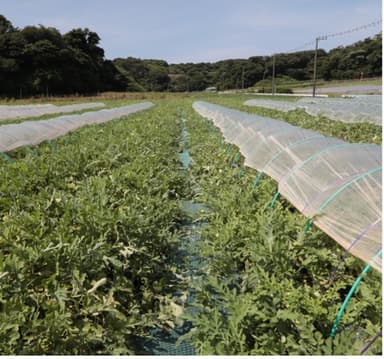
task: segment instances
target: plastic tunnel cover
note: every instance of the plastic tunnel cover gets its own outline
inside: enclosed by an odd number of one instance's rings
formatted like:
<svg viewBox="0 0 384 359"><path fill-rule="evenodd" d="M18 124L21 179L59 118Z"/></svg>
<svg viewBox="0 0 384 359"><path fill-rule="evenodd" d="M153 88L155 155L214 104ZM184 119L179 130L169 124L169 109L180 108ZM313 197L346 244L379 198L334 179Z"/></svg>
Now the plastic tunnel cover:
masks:
<svg viewBox="0 0 384 359"><path fill-rule="evenodd" d="M221 130L226 140L237 145L244 156L247 165L274 178L278 183L279 192L307 217L314 217L314 223L347 250L357 257L368 263L381 248L381 205L382 201L381 166L381 146L366 144L351 144L335 138L329 138L315 132L289 125L284 122L254 115L199 101L193 104L194 109L203 116L212 120ZM377 257L372 265L377 270L381 272L381 258Z"/></svg>
<svg viewBox="0 0 384 359"><path fill-rule="evenodd" d="M96 124L109 121L126 115L152 107L155 105L149 102L145 102L121 107L85 113L78 115L72 115L60 116L49 120L31 121L25 122L18 124L13 124L0 126L0 152L8 152L20 147L28 145L36 145L44 141L56 138L85 125Z"/></svg>
<svg viewBox="0 0 384 359"><path fill-rule="evenodd" d="M305 142L298 143L294 145L286 147L284 151L275 158L269 162L264 171L278 182L280 187L281 181L288 176L293 170L299 166L306 160L320 151L331 146L334 146L344 144L344 142L337 139L320 136L321 137L313 138Z"/></svg>
<svg viewBox="0 0 384 359"><path fill-rule="evenodd" d="M90 103L82 103L59 106L48 104L21 105L0 105L0 121L5 120L20 118L32 117L36 117L47 114L61 113L65 113L83 110L104 107L105 105L104 103L96 102Z"/></svg>
<svg viewBox="0 0 384 359"><path fill-rule="evenodd" d="M294 134L298 136L290 136L289 140L291 140L282 146L282 149L275 153L272 158L269 159L264 168L263 171L264 172L269 170L269 167L271 167L274 161L278 159L278 157L282 155L285 151L290 149L291 148L296 146L301 145L309 141L316 139L324 138L324 136L319 134L315 133L313 135L310 133L306 133L298 132ZM269 176L273 177L272 175Z"/></svg>
<svg viewBox="0 0 384 359"><path fill-rule="evenodd" d="M273 126L269 131L265 130L259 132L258 135L252 137L252 141L246 141L244 144L244 151L242 145L238 144L242 151L242 153L245 153L247 158L246 164L259 170L259 171L263 171L268 163L279 153L291 143L297 141L295 140L314 136L315 132L307 130L299 130L293 126L288 127L284 126L277 127Z"/></svg>
<svg viewBox="0 0 384 359"><path fill-rule="evenodd" d="M381 165L381 150L379 146L373 145L345 144L332 146L324 149L311 156L291 171L287 177L282 179L279 184L279 192L307 216L311 217L317 213L317 209L315 205L321 195L325 193L329 190L335 190L353 177Z"/></svg>
<svg viewBox="0 0 384 359"><path fill-rule="evenodd" d="M314 97L300 98L297 102L278 100L256 99L244 101L244 105L249 106L255 106L268 108L286 112L300 108L304 109L308 113L315 116L322 115L326 116L330 119L334 120L338 120L351 123L352 122L369 122L382 126L382 95L362 95L349 98L328 98Z"/></svg>
<svg viewBox="0 0 384 359"><path fill-rule="evenodd" d="M345 187L340 189L336 196L321 212L320 216L315 220L315 224L321 229L335 239L346 249L356 256L368 263L382 247L381 234L381 199L376 195L379 188L381 192L382 171L379 169L357 177L348 183ZM372 265L376 270L381 271L382 260L380 256L376 258Z"/></svg>

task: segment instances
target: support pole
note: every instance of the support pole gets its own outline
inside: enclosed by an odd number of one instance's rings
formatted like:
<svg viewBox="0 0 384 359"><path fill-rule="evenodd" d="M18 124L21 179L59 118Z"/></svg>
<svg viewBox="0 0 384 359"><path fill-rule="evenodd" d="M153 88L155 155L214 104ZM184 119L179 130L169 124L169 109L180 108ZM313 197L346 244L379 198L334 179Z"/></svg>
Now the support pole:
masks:
<svg viewBox="0 0 384 359"><path fill-rule="evenodd" d="M379 330L379 331L369 343L361 350L360 355L364 355L367 350L371 347L380 336L382 336L382 329Z"/></svg>
<svg viewBox="0 0 384 359"><path fill-rule="evenodd" d="M315 52L314 57L314 61L313 80L313 89L312 96L315 97L316 95L316 90L317 72L317 63L318 45L320 40L327 40L327 36L321 36L316 38Z"/></svg>
<svg viewBox="0 0 384 359"><path fill-rule="evenodd" d="M234 168L236 162L240 156L240 152L237 152L232 159L231 164L230 162L230 167L233 168Z"/></svg>
<svg viewBox="0 0 384 359"><path fill-rule="evenodd" d="M274 196L270 204L269 203L269 208L272 209L274 208L275 204L280 196L280 195L279 191L277 191Z"/></svg>
<svg viewBox="0 0 384 359"><path fill-rule="evenodd" d="M313 224L313 219L310 219L306 224L304 229L304 233L307 233L309 231Z"/></svg>
<svg viewBox="0 0 384 359"><path fill-rule="evenodd" d="M371 268L371 264L368 264L363 270L351 288L341 307L338 312L330 333L330 337L334 339L337 329L339 323L350 300L358 287L360 283L363 279L365 275L369 272ZM381 248L377 254L376 254L372 260L373 261L382 255L382 251Z"/></svg>
<svg viewBox="0 0 384 359"><path fill-rule="evenodd" d="M227 149L225 153L225 155L230 155L233 150L234 147L233 144L230 144Z"/></svg>
<svg viewBox="0 0 384 359"><path fill-rule="evenodd" d="M317 60L318 44L320 39L318 36L316 39L315 51L314 58L313 81L313 89L312 96L315 97L316 95L316 86L317 68Z"/></svg>
<svg viewBox="0 0 384 359"><path fill-rule="evenodd" d="M261 170L261 173L260 171L253 182L252 186L252 190L253 188L254 190L260 181L264 173Z"/></svg>
<svg viewBox="0 0 384 359"><path fill-rule="evenodd" d="M242 176L244 172L244 168L242 166L237 173L237 176L240 177Z"/></svg>
<svg viewBox="0 0 384 359"><path fill-rule="evenodd" d="M8 164L12 164L13 162L11 158L5 153L4 152L0 152L0 157L2 157Z"/></svg>
<svg viewBox="0 0 384 359"><path fill-rule="evenodd" d="M275 95L275 55L273 55L272 77L272 95Z"/></svg>

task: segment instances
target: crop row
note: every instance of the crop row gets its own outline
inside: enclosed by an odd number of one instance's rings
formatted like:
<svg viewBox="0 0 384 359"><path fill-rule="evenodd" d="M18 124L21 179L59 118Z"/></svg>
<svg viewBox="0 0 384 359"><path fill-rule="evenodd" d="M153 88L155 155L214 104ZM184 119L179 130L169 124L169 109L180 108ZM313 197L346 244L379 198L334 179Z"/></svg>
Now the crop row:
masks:
<svg viewBox="0 0 384 359"><path fill-rule="evenodd" d="M208 223L204 228L199 246L200 255L205 259L205 266L201 271L206 274L195 288L196 294L194 305L197 314L189 317L194 328L188 335L200 354L243 355L269 355L358 354L362 348L381 328L381 280L378 273L371 273L365 278L349 305L334 339L330 339L330 331L338 310L347 293L363 266L361 261L349 256L341 263L335 275L331 275L345 251L325 234L313 227L309 233L304 234L305 220L285 199L280 200L273 209L268 207L277 186L271 179L265 179L253 190L252 184L257 172L241 165L231 168L222 135L210 122L189 111L187 124L190 134L190 143L193 165L191 169L192 181L198 184L200 191L195 200L206 204L209 210L204 219ZM371 350L375 353L380 353L380 343L376 343Z"/></svg>
<svg viewBox="0 0 384 359"><path fill-rule="evenodd" d="M303 109L297 109L293 111L285 112L280 111L263 107L252 107L243 105L244 101L253 98L249 96L240 96L226 95L219 97L210 97L209 101L246 112L256 114L267 117L285 121L295 126L316 131L326 136L336 137L348 142L360 142L378 144L382 144L382 127L371 123L348 123L340 121L331 120L324 116L314 116L309 114Z"/></svg>
<svg viewBox="0 0 384 359"><path fill-rule="evenodd" d="M232 169L222 136L212 124L195 113L188 99L159 102L154 109L101 125L85 127L71 134L34 148L23 148L11 153L13 164L0 163L0 327L0 352L7 354L140 354L142 339L148 337L154 327L167 327L174 319L172 302L188 280L193 297L188 303L194 308L187 317L193 327L189 334L198 354L355 354L379 330L381 323L381 283L379 275L373 272L366 277L348 306L335 339L329 339L329 333L340 304L364 264L350 255L342 262L334 276L329 278L344 252L334 241L315 228L304 235L305 220L287 201L280 200L272 211L268 206L277 185L266 177L255 190L251 184L257 172L240 164ZM178 274L180 226L184 218L180 201L191 196L189 184L193 184L195 201L206 205L208 209L197 220L205 223L201 238L197 242L201 277L181 281ZM180 119L180 112L184 113L192 164L188 171L181 171L178 155L182 125ZM375 132L353 131L353 124L346 127L323 128L324 133L350 140L363 141ZM240 100L229 97L214 101L240 108ZM304 118L309 128L323 127L311 116ZM380 342L371 347L371 354L380 352ZM301 121L298 114L285 120Z"/></svg>
<svg viewBox="0 0 384 359"><path fill-rule="evenodd" d="M38 116L36 115L31 116L26 113L24 117L20 117L9 119L2 119L0 122L0 126L11 124L15 124L24 122L29 121L33 121L44 120L70 114L71 115L81 114L87 112L100 111L101 108L93 107L91 108L87 108L80 110L76 110L73 107L73 111L60 112L50 113L43 114ZM105 109L111 108L119 106L128 105L139 101L127 100L123 100L103 100L103 104L105 105ZM74 105L72 106L78 105L77 103L69 102L62 105ZM58 110L60 110L60 106L57 106ZM1 110L1 104L0 106L0 112Z"/></svg>
<svg viewBox="0 0 384 359"><path fill-rule="evenodd" d="M300 97L296 102L279 100L279 101L259 99L247 100L243 105L264 107L281 111L291 111L301 107L304 111L314 116L323 115L332 120L348 122L348 123L359 122L369 122L377 125L381 125L381 117L382 109L381 103L382 99L381 95L365 95L367 96L362 96L347 98Z"/></svg>
<svg viewBox="0 0 384 359"><path fill-rule="evenodd" d="M105 124L83 128L72 134L35 148L21 149L13 154L17 160L12 164L1 163L0 204L0 353L7 354L131 354L138 351L138 338L148 335L148 329L154 325L162 326L170 316L168 308L170 294L175 290L172 257L177 245L178 224L182 216L179 200L185 190L185 181L181 174L179 160L177 156L180 127L177 114L165 103L151 110Z"/></svg>

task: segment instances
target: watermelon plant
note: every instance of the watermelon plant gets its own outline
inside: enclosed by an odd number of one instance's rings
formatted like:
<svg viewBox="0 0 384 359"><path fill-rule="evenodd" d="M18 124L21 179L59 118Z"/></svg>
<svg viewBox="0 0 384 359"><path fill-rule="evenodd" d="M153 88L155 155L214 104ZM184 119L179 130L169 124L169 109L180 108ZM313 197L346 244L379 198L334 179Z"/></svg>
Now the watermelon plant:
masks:
<svg viewBox="0 0 384 359"><path fill-rule="evenodd" d="M204 275L196 286L195 315L189 316L194 328L187 336L194 342L199 353L207 355L269 355L358 354L365 344L377 333L381 326L381 279L378 273L371 273L367 276L350 303L335 338L330 339L330 331L338 310L347 293L364 264L359 260L349 257L340 265L333 280L329 282L329 277L345 251L325 234L314 228L308 234L303 233L306 221L285 199L280 200L273 210L268 206L277 187L271 179L265 179L253 190L252 183L257 173L253 169L241 167L241 163L233 168L229 164L231 159L226 150L228 146L217 129L208 121L190 111L187 124L190 132L191 155L194 161L191 171L194 182L198 183L200 190L196 199L209 207L205 220L208 224L203 231L199 247L201 254L205 259ZM381 352L380 340L371 349L371 353L377 354Z"/></svg>
<svg viewBox="0 0 384 359"><path fill-rule="evenodd" d="M252 184L257 172L243 166L241 157L235 161L220 133L211 123L193 112L190 99L159 100L153 109L101 125L84 127L73 133L37 147L22 148L10 154L14 163L0 162L0 352L7 355L50 354L64 355L115 354L145 354L143 343L156 333L172 329L179 321L182 312L192 328L183 339L189 338L198 354L268 355L357 354L381 328L381 282L379 274L372 271L364 279L347 308L334 339L329 336L336 313L363 265L361 261L347 255L331 280L330 275L345 252L331 239L315 228L304 234L305 220L285 199L280 199L272 210L268 207L277 185L266 176L254 190ZM288 113L286 121L352 141L381 142L374 128L347 124L331 127L307 115ZM193 221L203 223L201 235L193 237L193 245L181 244L188 234L182 227L187 218L182 208L186 198L205 205ZM192 160L189 169L183 171L179 153L186 129L188 133L187 145ZM243 97L208 96L208 100L242 109ZM182 255L190 246L193 251L194 268L187 271L188 259ZM380 339L368 350L369 354L381 354Z"/></svg>
<svg viewBox="0 0 384 359"><path fill-rule="evenodd" d="M244 95L226 95L224 96L213 96L209 97L208 101L236 109L246 112L280 120L285 121L295 126L313 130L322 133L323 135L340 138L348 142L357 142L378 144L382 144L382 126L366 122L358 123L348 123L340 121L331 120L324 116L313 116L309 114L303 109L297 109L292 111L286 112L260 107L250 107L243 104L246 100L254 98L254 96ZM291 100L293 98L284 98Z"/></svg>
<svg viewBox="0 0 384 359"><path fill-rule="evenodd" d="M181 130L177 112L166 103L152 110L106 124L84 128L71 135L32 149L19 150L13 164L1 163L0 206L0 352L4 354L135 354L140 352L140 339L149 335L149 329L154 326L166 326L172 316L169 312L170 299L176 290L173 257L177 247L178 225L183 216L179 200L187 190L177 155Z"/></svg>

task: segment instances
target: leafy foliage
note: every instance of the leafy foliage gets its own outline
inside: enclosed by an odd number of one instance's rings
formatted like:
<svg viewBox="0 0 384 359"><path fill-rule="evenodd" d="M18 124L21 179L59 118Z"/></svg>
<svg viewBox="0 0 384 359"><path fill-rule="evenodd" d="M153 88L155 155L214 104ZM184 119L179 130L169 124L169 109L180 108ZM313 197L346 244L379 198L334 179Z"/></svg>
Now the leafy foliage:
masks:
<svg viewBox="0 0 384 359"><path fill-rule="evenodd" d="M218 130L195 114L190 113L188 121L191 137L191 154L194 160L192 174L200 189L198 200L207 204L209 208L206 218L207 225L204 230L199 244L202 257L206 259L205 266L202 270L206 274L196 286L196 302L191 304L196 308L196 314L189 317L194 327L188 335L195 344L199 353L207 355L287 355L358 354L364 345L381 327L381 281L378 273L370 273L352 300L343 318L335 339L328 338L337 312L350 287L361 270L363 263L351 257L342 263L334 280L329 282L329 276L344 252L333 240L314 228L308 234L303 233L306 220L287 202L282 199L272 211L268 206L276 189L272 179L265 179L253 190L251 184L257 172L249 168L229 167L225 145ZM376 354L380 353L380 342L371 351Z"/></svg>
<svg viewBox="0 0 384 359"><path fill-rule="evenodd" d="M19 98L33 95L92 94L104 91L198 91L214 86L220 90L247 88L253 86L257 83L267 92L271 82L273 62L272 56L253 56L247 59L229 59L211 63L191 63L171 64L159 59L119 58L108 60L104 58L104 51L99 45L100 39L97 33L88 29L74 29L62 35L56 28L40 26L27 26L22 29L16 29L6 17L0 14L0 96ZM372 38L368 38L346 47L339 47L328 52L321 49L318 52L318 77L326 80L367 78L382 76L382 36L379 34ZM313 76L313 68L314 50L275 55L275 70L278 77L295 81L310 80Z"/></svg>
<svg viewBox="0 0 384 359"><path fill-rule="evenodd" d="M178 224L182 218L181 207L178 200L186 190L177 155L180 128L177 117L164 104L157 109L106 124L84 128L73 135L55 140L55 146L43 145L19 155L19 159L11 165L2 164L0 168L2 180L0 184L0 351L5 354L131 354L138 353L137 339L149 335L149 327L164 326L172 319L166 306L175 290L172 258L177 246Z"/></svg>
<svg viewBox="0 0 384 359"><path fill-rule="evenodd" d="M55 28L40 26L27 26L21 30L14 28L6 18L0 15L0 95L18 98L38 94L43 95L57 94L93 93L111 90L125 90L125 83L122 76L110 61L104 59L104 50L98 46L100 39L96 33L87 29L74 29L63 35Z"/></svg>
<svg viewBox="0 0 384 359"><path fill-rule="evenodd" d="M155 109L101 125L87 127L49 143L11 153L14 164L0 163L0 340L0 351L5 354L142 354L141 339L150 337L154 326L166 330L179 320L183 307L188 305L186 318L193 324L188 335L199 354L268 355L357 354L381 327L381 277L374 271L365 277L347 308L334 341L329 335L336 313L364 263L350 256L342 262L333 281L328 279L344 252L333 240L314 228L307 235L302 232L307 220L282 198L272 211L267 207L276 189L273 181L265 177L253 190L254 170L241 166L242 158L234 168L228 165L232 157L225 152L227 147L216 127L193 112L190 98L159 101ZM184 279L185 273L179 271L179 263L188 258L180 258L181 225L185 219L180 201L193 195L195 202L206 204L207 210L200 212L198 222L205 222L201 236L193 244L201 277ZM327 132L358 142L372 135L369 127L356 131L352 126L321 128L316 118L290 115L283 119ZM183 172L177 154L180 149L181 128L180 108L185 116L192 164L189 170ZM242 98L209 96L209 100L241 108ZM381 349L379 340L370 350L370 354L380 354ZM180 296L187 292L186 283L192 296L182 302Z"/></svg>
<svg viewBox="0 0 384 359"><path fill-rule="evenodd" d="M292 111L286 112L261 107L247 106L243 105L244 101L256 97L247 95L230 95L220 96L210 95L209 101L242 111L284 121L299 127L313 130L327 136L339 138L349 142L354 142L380 144L382 143L382 126L366 122L354 123L348 123L341 121L331 120L324 116L313 116L309 114L303 109L297 109ZM295 98L286 97L285 100L295 101Z"/></svg>

